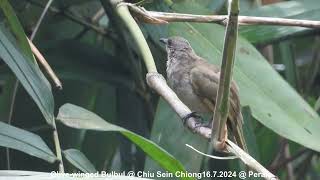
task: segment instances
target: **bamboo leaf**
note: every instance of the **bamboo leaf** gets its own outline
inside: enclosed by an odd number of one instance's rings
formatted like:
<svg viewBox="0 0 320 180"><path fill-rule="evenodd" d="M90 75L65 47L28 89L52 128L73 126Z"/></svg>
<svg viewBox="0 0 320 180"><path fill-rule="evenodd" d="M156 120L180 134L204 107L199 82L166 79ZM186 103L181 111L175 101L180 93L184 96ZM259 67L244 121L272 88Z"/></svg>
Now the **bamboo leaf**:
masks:
<svg viewBox="0 0 320 180"><path fill-rule="evenodd" d="M52 163L56 161L57 159L55 155L53 153L41 138L41 137L35 134L29 132L9 125L0 121L0 146L11 148L28 154L39 158L49 162Z"/></svg>
<svg viewBox="0 0 320 180"><path fill-rule="evenodd" d="M63 151L64 156L69 162L82 171L86 173L93 173L97 172L97 171L93 165L82 152L76 149L68 149Z"/></svg>
<svg viewBox="0 0 320 180"><path fill-rule="evenodd" d="M185 170L181 163L166 151L157 145L153 142L143 137L121 127L112 124L107 122L101 118L97 115L87 110L77 106L70 104L66 104L60 107L57 119L65 125L71 127L79 129L83 129L99 131L114 131L119 132L138 146L162 167L170 172L185 171ZM189 177L184 179L190 179Z"/></svg>
<svg viewBox="0 0 320 180"><path fill-rule="evenodd" d="M23 29L16 15L13 10L13 9L7 0L1 0L0 2L0 6L2 11L5 16L10 28L12 32L15 36L18 44L20 48L21 48L23 52L32 62L36 63L32 52L30 47Z"/></svg>
<svg viewBox="0 0 320 180"><path fill-rule="evenodd" d="M8 28L4 24L0 25L0 56L9 67L14 73L17 77L23 86L36 103L41 111L47 122L51 125L54 118L53 114L54 106L54 102L50 84L40 70L38 66L35 62L31 51L22 28L10 5L6 0L0 1L0 6L2 10L5 15L10 27L11 31L8 31Z"/></svg>

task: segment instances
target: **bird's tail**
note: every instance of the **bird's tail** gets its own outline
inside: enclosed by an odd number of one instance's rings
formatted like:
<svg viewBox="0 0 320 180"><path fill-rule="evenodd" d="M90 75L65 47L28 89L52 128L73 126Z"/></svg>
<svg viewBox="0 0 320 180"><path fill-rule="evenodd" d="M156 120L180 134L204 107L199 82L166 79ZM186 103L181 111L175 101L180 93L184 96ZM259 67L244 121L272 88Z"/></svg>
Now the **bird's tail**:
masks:
<svg viewBox="0 0 320 180"><path fill-rule="evenodd" d="M248 151L245 139L244 137L242 125L243 125L243 119L241 113L239 113L241 114L237 117L240 118L238 122L240 123L237 123L236 127L232 127L232 133L238 146L244 150L245 152L249 152Z"/></svg>

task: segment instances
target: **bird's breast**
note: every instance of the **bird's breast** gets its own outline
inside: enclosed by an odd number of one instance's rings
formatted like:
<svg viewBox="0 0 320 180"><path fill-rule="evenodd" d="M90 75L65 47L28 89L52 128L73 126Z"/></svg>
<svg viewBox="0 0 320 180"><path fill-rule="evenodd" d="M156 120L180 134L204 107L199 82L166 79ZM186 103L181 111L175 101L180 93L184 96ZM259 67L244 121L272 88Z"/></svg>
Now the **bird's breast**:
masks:
<svg viewBox="0 0 320 180"><path fill-rule="evenodd" d="M192 86L188 71L187 71L185 67L184 69L178 67L173 69L171 68L167 69L167 71L168 83L172 90L176 93L180 100L184 103L193 111L195 111L201 113L206 113L211 111L207 108L207 107L201 100L201 98L197 95L195 93Z"/></svg>

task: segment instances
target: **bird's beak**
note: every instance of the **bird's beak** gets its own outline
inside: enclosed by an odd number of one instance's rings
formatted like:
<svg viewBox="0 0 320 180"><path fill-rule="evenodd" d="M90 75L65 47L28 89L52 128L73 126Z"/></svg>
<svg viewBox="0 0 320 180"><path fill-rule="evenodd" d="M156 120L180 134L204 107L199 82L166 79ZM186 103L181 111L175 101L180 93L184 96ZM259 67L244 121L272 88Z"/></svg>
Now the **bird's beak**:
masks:
<svg viewBox="0 0 320 180"><path fill-rule="evenodd" d="M168 39L164 38L160 38L160 40L158 40L164 44L167 44L168 43Z"/></svg>

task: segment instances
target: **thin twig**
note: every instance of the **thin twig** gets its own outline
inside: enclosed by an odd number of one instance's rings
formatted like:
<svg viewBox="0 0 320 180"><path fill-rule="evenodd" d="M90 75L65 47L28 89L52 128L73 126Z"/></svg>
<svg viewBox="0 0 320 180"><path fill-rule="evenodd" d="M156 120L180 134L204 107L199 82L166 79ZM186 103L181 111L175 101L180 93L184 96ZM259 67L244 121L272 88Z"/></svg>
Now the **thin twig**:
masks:
<svg viewBox="0 0 320 180"><path fill-rule="evenodd" d="M56 151L57 158L59 161L59 171L60 173L64 173L64 166L62 156L62 152L60 144L59 135L58 137L58 132L57 130L55 121L53 121L53 138Z"/></svg>
<svg viewBox="0 0 320 180"><path fill-rule="evenodd" d="M270 171L274 172L272 170L272 166L273 167L279 164L279 160L280 161L283 159L282 156L284 152L285 147L285 143L286 139L281 137L279 141L279 143L278 147L279 147L276 155L275 156L275 157L269 166Z"/></svg>
<svg viewBox="0 0 320 180"><path fill-rule="evenodd" d="M79 17L75 16L71 13L64 11L62 11L54 7L50 6L49 9L52 12L63 15L64 16L72 21L77 23L90 29L91 29L96 32L103 35L107 35L109 33L103 28L90 23L87 21ZM25 0L31 3L40 7L44 7L43 6L42 4L37 2L33 0Z"/></svg>
<svg viewBox="0 0 320 180"><path fill-rule="evenodd" d="M94 23L96 23L106 14L104 8L102 7L94 14L96 15L92 16L91 21Z"/></svg>
<svg viewBox="0 0 320 180"><path fill-rule="evenodd" d="M54 0L49 0L46 5L38 21L37 22L37 23L30 37L31 40L33 40L41 24L41 23L43 20L49 8L53 1Z"/></svg>
<svg viewBox="0 0 320 180"><path fill-rule="evenodd" d="M274 56L273 45L268 45L264 47L261 49L261 54L266 58L270 65L273 65L274 63Z"/></svg>
<svg viewBox="0 0 320 180"><path fill-rule="evenodd" d="M19 81L15 76L14 81L15 81L14 84L12 94L10 105L10 107L8 117L8 124L11 125L13 117L13 114L15 103L16 98L19 87ZM10 154L10 148L6 148L7 165L7 169L9 170L11 169Z"/></svg>
<svg viewBox="0 0 320 180"><path fill-rule="evenodd" d="M297 179L307 179L306 176L307 172L309 172L311 164L311 161L314 155L315 154L311 152L296 168Z"/></svg>
<svg viewBox="0 0 320 180"><path fill-rule="evenodd" d="M310 152L310 150L306 148L304 148L300 150L295 154L290 157L283 160L282 161L270 166L268 169L271 169L269 170L276 173L281 167L282 167L288 163L293 161L300 157L304 154L308 152Z"/></svg>
<svg viewBox="0 0 320 180"><path fill-rule="evenodd" d="M264 179L274 180L279 179L260 164L253 158L244 151L231 141L227 139L226 144L226 148L230 153L234 154L240 158L248 167L258 172L262 173Z"/></svg>
<svg viewBox="0 0 320 180"><path fill-rule="evenodd" d="M130 3L130 9L135 15L138 19L142 21L147 23L162 24L170 22L188 22L211 23L215 23L225 25L228 19L228 15L196 15L192 14L174 13L160 12L152 11L148 11L140 7ZM239 17L238 21L240 25L271 25L290 26L294 26L310 28L320 28L320 21L305 20L291 19L284 18L262 17L240 16Z"/></svg>
<svg viewBox="0 0 320 180"><path fill-rule="evenodd" d="M229 156L225 157L217 156L206 154L198 150L192 146L188 144L185 144L186 146L198 153L202 155L213 159L224 160L229 160L236 159L239 157L235 156Z"/></svg>
<svg viewBox="0 0 320 180"><path fill-rule="evenodd" d="M294 180L295 180L295 176L293 170L294 172L293 166L291 162L287 162L289 163L286 163L287 177L287 179ZM288 141L286 141L284 151L284 158L290 158L291 154L290 156L290 150Z"/></svg>
<svg viewBox="0 0 320 180"><path fill-rule="evenodd" d="M47 62L44 57L32 42L27 38L28 41L30 46L33 53L37 58L40 63L44 68L55 84L56 87L61 90L62 89L62 85L59 79L54 72L50 66Z"/></svg>
<svg viewBox="0 0 320 180"><path fill-rule="evenodd" d="M239 4L238 0L231 0L229 4L229 16L226 31L223 50L221 69L219 81L219 85L214 112L212 130L211 141L213 145L216 150L223 150L225 142L225 135L226 123L229 112L229 98L230 88L233 70L235 55L237 38L238 34L238 24Z"/></svg>

